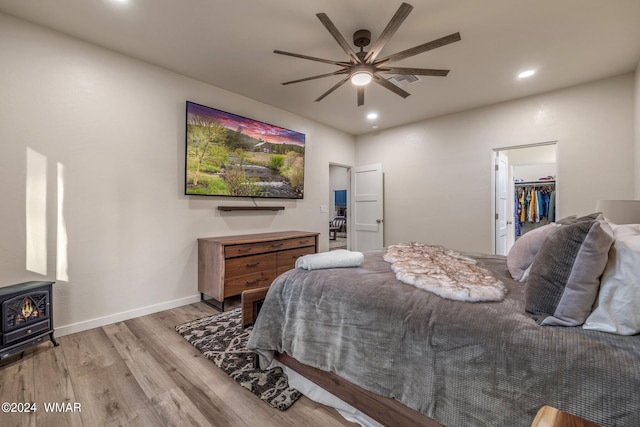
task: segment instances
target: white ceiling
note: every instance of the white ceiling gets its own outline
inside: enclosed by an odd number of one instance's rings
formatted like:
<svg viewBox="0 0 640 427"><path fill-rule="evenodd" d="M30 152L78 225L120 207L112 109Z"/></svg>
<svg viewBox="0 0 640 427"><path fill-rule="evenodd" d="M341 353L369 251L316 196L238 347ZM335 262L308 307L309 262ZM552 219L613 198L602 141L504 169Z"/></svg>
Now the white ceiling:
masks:
<svg viewBox="0 0 640 427"><path fill-rule="evenodd" d="M640 61L640 0L409 0L414 9L382 52L381 57L457 32L461 34L461 41L397 62L396 66L451 69L449 77L427 77L404 88L412 95L404 99L375 84L367 86L364 106L356 107L356 90L349 82L319 102L313 101L342 78L337 76L284 86L280 82L336 71L337 66L273 54L276 49L339 61L346 60L346 55L315 15L325 12L351 45L353 32L361 28L370 29L374 41L400 5L400 0L130 0L0 0L0 11L53 29L326 124L354 135L370 132L375 124L381 129L633 71ZM516 73L529 68L538 69L537 75L525 80L516 79ZM374 123L365 118L372 110L380 115Z"/></svg>

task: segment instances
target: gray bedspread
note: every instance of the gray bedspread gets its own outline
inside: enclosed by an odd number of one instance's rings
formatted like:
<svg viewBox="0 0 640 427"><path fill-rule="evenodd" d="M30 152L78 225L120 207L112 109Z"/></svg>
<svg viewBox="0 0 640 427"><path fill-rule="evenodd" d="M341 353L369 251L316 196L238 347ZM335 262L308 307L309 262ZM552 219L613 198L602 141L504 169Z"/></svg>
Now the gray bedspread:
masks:
<svg viewBox="0 0 640 427"><path fill-rule="evenodd" d="M394 398L449 427L491 426L529 426L539 408L546 404L582 417L604 426L640 426L640 336L620 336L578 328L540 326L524 313L524 285L509 278L504 256L473 256L505 283L510 291L504 301L475 303L447 300L397 281L389 263L382 260L383 251L367 253L362 267L310 271L292 270L278 277L271 286L249 341L249 346L260 354L262 363L270 362L274 351L285 352L305 364L332 372L375 393Z"/></svg>

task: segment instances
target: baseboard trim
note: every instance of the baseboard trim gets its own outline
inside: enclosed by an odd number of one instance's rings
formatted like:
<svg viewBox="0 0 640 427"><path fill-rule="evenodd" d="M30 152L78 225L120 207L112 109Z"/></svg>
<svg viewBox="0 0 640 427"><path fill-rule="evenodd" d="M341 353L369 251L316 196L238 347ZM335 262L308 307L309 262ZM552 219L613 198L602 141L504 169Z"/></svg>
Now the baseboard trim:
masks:
<svg viewBox="0 0 640 427"><path fill-rule="evenodd" d="M55 327L55 336L59 337L95 328L122 321L174 308L198 302L202 299L199 293L191 296L154 305L139 308L110 315L72 324Z"/></svg>

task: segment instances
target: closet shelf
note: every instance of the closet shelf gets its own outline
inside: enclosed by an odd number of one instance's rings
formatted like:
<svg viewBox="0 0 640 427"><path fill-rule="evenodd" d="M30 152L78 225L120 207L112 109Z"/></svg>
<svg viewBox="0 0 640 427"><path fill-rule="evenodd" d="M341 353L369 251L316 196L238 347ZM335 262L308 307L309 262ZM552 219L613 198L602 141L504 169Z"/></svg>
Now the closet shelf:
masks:
<svg viewBox="0 0 640 427"><path fill-rule="evenodd" d="M521 185L520 186L536 184L555 184L555 180L535 180L531 181L526 181L515 182L513 183L517 186Z"/></svg>

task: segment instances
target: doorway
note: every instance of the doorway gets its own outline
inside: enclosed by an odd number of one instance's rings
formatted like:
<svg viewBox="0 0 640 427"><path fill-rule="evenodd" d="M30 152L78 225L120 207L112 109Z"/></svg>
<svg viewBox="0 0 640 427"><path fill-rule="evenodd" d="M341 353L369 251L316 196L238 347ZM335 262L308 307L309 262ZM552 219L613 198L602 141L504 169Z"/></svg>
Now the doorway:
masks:
<svg viewBox="0 0 640 427"><path fill-rule="evenodd" d="M493 155L494 184L492 198L493 231L492 235L494 254L506 255L517 239L529 231L554 221L558 205L556 187L558 179L557 141L495 149Z"/></svg>
<svg viewBox="0 0 640 427"><path fill-rule="evenodd" d="M329 164L329 180L330 184L329 191L329 250L344 249L348 249L349 245L349 221L350 179L350 167L339 165Z"/></svg>

